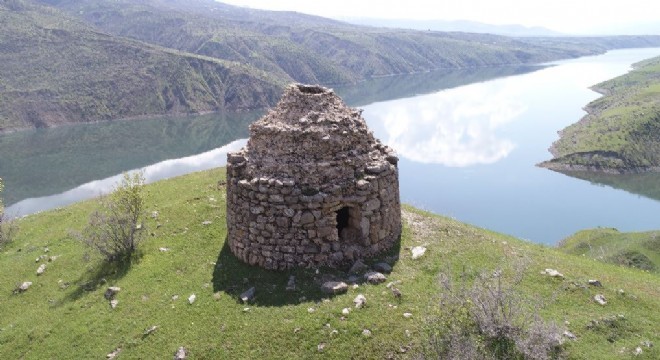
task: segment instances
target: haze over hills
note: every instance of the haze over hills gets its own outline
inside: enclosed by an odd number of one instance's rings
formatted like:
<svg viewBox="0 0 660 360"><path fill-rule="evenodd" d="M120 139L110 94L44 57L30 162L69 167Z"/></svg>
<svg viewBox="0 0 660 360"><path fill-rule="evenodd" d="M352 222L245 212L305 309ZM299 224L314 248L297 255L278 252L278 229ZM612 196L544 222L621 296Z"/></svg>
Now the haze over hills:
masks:
<svg viewBox="0 0 660 360"><path fill-rule="evenodd" d="M476 33L483 33L517 37L536 36L564 36L565 34L542 27L529 27L517 24L501 25L497 25L465 20L421 20L399 19L359 18L344 18L346 22L354 24L378 27L409 29L427 31L461 32Z"/></svg>
<svg viewBox="0 0 660 360"><path fill-rule="evenodd" d="M601 53L613 48L660 46L660 37L574 38L515 38L485 34L437 32L366 27L294 12L274 12L237 7L210 0L146 0L138 2L125 0L6 0L0 4L0 75L0 131L49 126L65 123L105 120L163 114L196 113L229 109L251 109L273 105L284 85L290 82L318 83L325 85L347 84L370 78L399 74L423 73L435 70L538 63Z"/></svg>

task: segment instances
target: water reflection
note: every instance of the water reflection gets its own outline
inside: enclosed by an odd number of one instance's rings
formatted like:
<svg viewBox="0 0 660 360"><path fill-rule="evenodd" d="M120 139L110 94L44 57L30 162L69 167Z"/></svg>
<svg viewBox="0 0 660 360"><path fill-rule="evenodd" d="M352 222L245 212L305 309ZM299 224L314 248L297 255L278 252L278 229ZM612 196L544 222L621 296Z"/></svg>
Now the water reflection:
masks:
<svg viewBox="0 0 660 360"><path fill-rule="evenodd" d="M626 191L626 192L637 195L660 201L660 173L624 174L608 174L580 171L556 171L571 177L585 180L595 185L605 186Z"/></svg>
<svg viewBox="0 0 660 360"><path fill-rule="evenodd" d="M112 122L27 131L0 136L0 174L6 185L3 195L6 203L10 205L23 199L39 197L60 193L90 182L169 159L185 157L211 150L248 136L248 125L261 115L262 111L255 112L222 113L191 117L172 117L133 121Z"/></svg>
<svg viewBox="0 0 660 360"><path fill-rule="evenodd" d="M145 180L148 183L189 173L218 167L226 165L226 153L241 149L245 144L247 140L241 139L219 148L196 155L177 159L163 161L143 168ZM16 217L63 206L109 192L121 179L122 175L120 174L103 179L89 182L59 194L22 200L6 209L9 216Z"/></svg>
<svg viewBox="0 0 660 360"><path fill-rule="evenodd" d="M369 123L383 141L397 150L400 156L416 162L440 164L453 167L463 167L473 165L494 163L508 156L516 146L513 141L498 135L498 130L513 121L526 111L526 106L518 99L516 87L507 86L507 82L494 81L484 83L474 84L419 97L389 102L386 106L373 105L367 109L366 117L378 119L377 123Z"/></svg>

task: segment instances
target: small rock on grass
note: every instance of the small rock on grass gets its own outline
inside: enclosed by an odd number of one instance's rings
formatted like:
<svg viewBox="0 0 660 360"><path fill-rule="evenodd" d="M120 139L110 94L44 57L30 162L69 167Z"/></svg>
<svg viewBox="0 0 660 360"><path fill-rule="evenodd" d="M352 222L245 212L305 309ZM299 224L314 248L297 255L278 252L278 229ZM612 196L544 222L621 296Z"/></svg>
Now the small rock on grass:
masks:
<svg viewBox="0 0 660 360"><path fill-rule="evenodd" d="M187 351L185 347L181 346L182 347L179 347L174 356L174 360L182 360L186 359L187 355Z"/></svg>
<svg viewBox="0 0 660 360"><path fill-rule="evenodd" d="M38 274L36 275L41 275L45 272L46 268L46 264L41 264L38 268L36 272Z"/></svg>
<svg viewBox="0 0 660 360"><path fill-rule="evenodd" d="M415 259L417 259L424 255L427 249L425 247L421 246L416 246L411 249L412 257L413 261Z"/></svg>
<svg viewBox="0 0 660 360"><path fill-rule="evenodd" d="M548 268L549 269L545 269L543 273L548 275L549 276L559 278L564 278L564 275L558 271L557 270Z"/></svg>
<svg viewBox="0 0 660 360"><path fill-rule="evenodd" d="M594 296L594 300L599 304L604 306L605 305L607 304L607 301L603 294L598 294Z"/></svg>
<svg viewBox="0 0 660 360"><path fill-rule="evenodd" d="M403 313L403 315L405 318L409 318L412 317L412 313L411 313L405 312L407 313Z"/></svg>
<svg viewBox="0 0 660 360"><path fill-rule="evenodd" d="M598 280L588 280L588 284L592 286L601 287L602 287L602 283Z"/></svg>
<svg viewBox="0 0 660 360"><path fill-rule="evenodd" d="M26 291L31 287L32 283L32 282L27 281L22 283L14 290L14 293L21 293Z"/></svg>
<svg viewBox="0 0 660 360"><path fill-rule="evenodd" d="M109 301L111 308L114 309L118 306L118 301L117 299L113 299Z"/></svg>
<svg viewBox="0 0 660 360"><path fill-rule="evenodd" d="M242 303L247 303L253 300L256 291L255 287L251 287L240 295L240 299L244 302Z"/></svg>
<svg viewBox="0 0 660 360"><path fill-rule="evenodd" d="M117 348L112 352L106 355L106 358L110 360L115 359L119 354L121 352L121 348Z"/></svg>
<svg viewBox="0 0 660 360"><path fill-rule="evenodd" d="M104 297L108 300L112 299L117 293L121 291L121 288L119 287L109 287L104 294Z"/></svg>
<svg viewBox="0 0 660 360"><path fill-rule="evenodd" d="M342 309L342 315L346 316L350 314L350 308L346 308Z"/></svg>
<svg viewBox="0 0 660 360"><path fill-rule="evenodd" d="M206 220L208 221L203 221L202 224L203 225L205 226L213 224L212 223L212 221L210 221Z"/></svg>
<svg viewBox="0 0 660 360"><path fill-rule="evenodd" d="M191 294L188 299L189 304L193 305L192 304L196 301L196 296L195 294Z"/></svg>
<svg viewBox="0 0 660 360"><path fill-rule="evenodd" d="M371 272L367 272L364 276L365 280L372 284L379 284L385 282L387 278L384 274L380 273L381 272L369 271Z"/></svg>
<svg viewBox="0 0 660 360"><path fill-rule="evenodd" d="M571 332L567 330L566 329L563 333L563 337L564 336L571 340L576 340L576 336Z"/></svg>
<svg viewBox="0 0 660 360"><path fill-rule="evenodd" d="M362 294L358 294L353 301L353 304L354 302L356 308L361 308L365 306L367 301L366 297Z"/></svg>
<svg viewBox="0 0 660 360"><path fill-rule="evenodd" d="M327 294L334 294L332 295L341 294L347 292L348 288L348 286L345 282L339 281L328 281L322 284L321 291Z"/></svg>
<svg viewBox="0 0 660 360"><path fill-rule="evenodd" d="M371 337L372 333L370 330L366 329L365 328L362 332L362 335L365 337Z"/></svg>
<svg viewBox="0 0 660 360"><path fill-rule="evenodd" d="M326 345L325 343L321 343L317 345L317 351L319 352L323 352L324 349Z"/></svg>

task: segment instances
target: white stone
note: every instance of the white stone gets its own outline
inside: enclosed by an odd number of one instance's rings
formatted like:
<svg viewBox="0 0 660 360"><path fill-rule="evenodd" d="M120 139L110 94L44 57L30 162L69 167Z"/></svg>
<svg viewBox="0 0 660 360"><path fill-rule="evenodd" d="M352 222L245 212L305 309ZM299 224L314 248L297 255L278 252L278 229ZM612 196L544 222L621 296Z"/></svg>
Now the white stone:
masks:
<svg viewBox="0 0 660 360"><path fill-rule="evenodd" d="M385 275L379 272L372 271L368 271L364 276L364 279L370 283L373 284L379 284L385 282L387 278L386 277Z"/></svg>
<svg viewBox="0 0 660 360"><path fill-rule="evenodd" d="M120 302L116 299L113 299L109 301L111 308L114 309L118 306L118 302Z"/></svg>
<svg viewBox="0 0 660 360"><path fill-rule="evenodd" d="M346 316L350 314L350 310L349 308L346 308L342 309L342 315L345 315Z"/></svg>
<svg viewBox="0 0 660 360"><path fill-rule="evenodd" d="M188 299L189 304L193 305L192 304L196 301L196 296L195 294L191 294Z"/></svg>
<svg viewBox="0 0 660 360"><path fill-rule="evenodd" d="M46 264L41 264L38 268L36 272L38 274L36 275L41 275L45 272L46 268Z"/></svg>
<svg viewBox="0 0 660 360"><path fill-rule="evenodd" d="M354 302L356 308L361 308L365 306L367 301L366 297L362 294L358 294L353 301L353 304Z"/></svg>
<svg viewBox="0 0 660 360"><path fill-rule="evenodd" d="M365 328L362 332L362 335L365 337L371 337L372 333L370 330L366 329Z"/></svg>
<svg viewBox="0 0 660 360"><path fill-rule="evenodd" d="M185 360L187 356L187 352L184 346L181 347L180 346L174 356L174 360Z"/></svg>
<svg viewBox="0 0 660 360"><path fill-rule="evenodd" d="M407 313L403 313L403 315L405 318L409 318L412 317L412 313L411 313L405 312Z"/></svg>
<svg viewBox="0 0 660 360"><path fill-rule="evenodd" d="M601 305L606 305L607 303L606 299L603 294L598 294L594 296L594 300Z"/></svg>
<svg viewBox="0 0 660 360"><path fill-rule="evenodd" d="M555 269L552 269L548 268L546 269L545 270L545 274L552 277L563 278L564 276L564 275Z"/></svg>
<svg viewBox="0 0 660 360"><path fill-rule="evenodd" d="M421 246L416 246L411 249L412 255L412 259L417 259L424 255L427 249L425 247Z"/></svg>

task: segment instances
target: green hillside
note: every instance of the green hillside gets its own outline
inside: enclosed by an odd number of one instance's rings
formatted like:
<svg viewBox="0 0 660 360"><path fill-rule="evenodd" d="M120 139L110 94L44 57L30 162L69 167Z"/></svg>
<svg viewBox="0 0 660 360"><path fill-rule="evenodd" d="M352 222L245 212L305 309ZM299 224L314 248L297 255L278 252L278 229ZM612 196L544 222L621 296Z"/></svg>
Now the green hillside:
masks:
<svg viewBox="0 0 660 360"><path fill-rule="evenodd" d="M588 114L578 122L560 131L560 139L553 144L550 150L555 159L540 164L551 169L566 170L591 170L617 173L655 171L660 170L660 56L637 63L632 71L626 74L593 86L594 90L601 92L603 96L587 105L586 109Z"/></svg>
<svg viewBox="0 0 660 360"><path fill-rule="evenodd" d="M270 76L251 67L162 48L136 41L104 34L54 9L24 1L0 2L0 132L30 127L47 127L64 123L75 123L163 114L196 113L229 109L246 109L271 105L278 98L281 84Z"/></svg>
<svg viewBox="0 0 660 360"><path fill-rule="evenodd" d="M172 358L179 347L184 346L190 359L318 358L347 359L417 358L421 355L433 356L429 338L443 334L442 322L453 309L439 303L446 291L440 280L441 273L454 280L455 286L469 286L479 274L500 280L523 300L521 309L528 312L537 307L539 316L576 335L574 341L563 335L565 356L572 359L609 359L630 358L639 349L638 359L660 358L660 311L660 279L657 274L608 264L466 225L455 220L404 207L404 229L400 246L378 259L367 259L368 264L384 259L394 265L386 283L378 285L361 284L342 295L330 296L319 292L319 282L332 277L347 278L345 272L323 269L274 272L251 267L237 261L226 247L225 190L217 181L224 178L224 169L216 169L147 185L146 213L159 212L144 223L147 234L134 261L128 266L109 266L83 256L85 249L69 233L82 228L95 204L90 201L20 219L18 236L0 252L0 354L1 358L42 359L103 358L120 348L118 359L151 358ZM109 286L120 286L115 310L103 295ZM256 289L254 301L243 305L238 296L253 285ZM426 246L425 256L412 260L411 246ZM357 310L352 302L359 293L367 298L366 306ZM385 285L393 281L403 295L398 300ZM291 274L296 277L296 291L284 290ZM563 279L541 273L547 268L560 270ZM26 292L14 293L16 287L26 281L33 283ZM604 307L593 300L600 293L608 300ZM587 286L588 279L599 279L603 287ZM45 273L37 276L36 269L46 263ZM188 299L193 293L197 297L191 305ZM343 308L350 308L348 315L342 315Z"/></svg>
<svg viewBox="0 0 660 360"><path fill-rule="evenodd" d="M622 233L615 229L607 228L594 229L581 231L562 241L559 248L568 253L587 257L610 263L632 267L660 274L660 231L628 233Z"/></svg>

